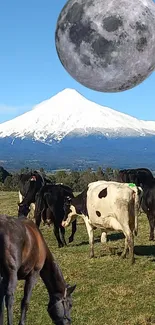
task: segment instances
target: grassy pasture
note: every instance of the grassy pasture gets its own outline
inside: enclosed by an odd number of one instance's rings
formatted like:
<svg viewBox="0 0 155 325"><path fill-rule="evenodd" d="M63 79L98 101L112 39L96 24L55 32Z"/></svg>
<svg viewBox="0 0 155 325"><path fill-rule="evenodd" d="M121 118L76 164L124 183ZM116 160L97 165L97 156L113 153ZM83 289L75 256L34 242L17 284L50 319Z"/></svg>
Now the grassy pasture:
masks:
<svg viewBox="0 0 155 325"><path fill-rule="evenodd" d="M79 220L78 228L74 242L67 247L59 249L51 228L40 226L44 236L51 250L54 254L63 272L65 278L68 283L72 284L76 283L77 287L73 295L72 323L75 325L150 325L155 324L155 243L148 241L149 229L148 222L145 215L139 216L139 232L138 236L135 240L135 252L136 262L132 267L128 259L122 260L119 255L124 246L124 239L122 233L109 233L109 242L103 246L100 242L100 230L95 230L95 259L90 260L88 256L89 250L88 238L84 224ZM46 310L48 299L48 295L43 283L40 279L33 291L27 318L27 325L47 325L52 323ZM10 215L17 215L17 210L18 194L11 192L0 192L0 213L4 213ZM23 292L23 281L20 281L17 288L14 309L14 324L18 324L20 306L20 302ZM69 227L66 231L66 238L68 238L71 230Z"/></svg>

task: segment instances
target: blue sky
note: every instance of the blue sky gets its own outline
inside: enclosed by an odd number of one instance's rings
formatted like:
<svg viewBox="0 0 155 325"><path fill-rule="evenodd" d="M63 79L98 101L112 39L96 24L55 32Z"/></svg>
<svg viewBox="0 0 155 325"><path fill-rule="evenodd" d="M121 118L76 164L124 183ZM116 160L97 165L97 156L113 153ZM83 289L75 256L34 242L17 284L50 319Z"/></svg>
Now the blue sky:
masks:
<svg viewBox="0 0 155 325"><path fill-rule="evenodd" d="M65 71L58 58L55 47L55 31L57 19L60 12L67 0L29 0L25 1L17 0L2 0L0 6L0 123L15 117L29 110L38 103L53 96L64 88L74 88L87 98L100 104L134 116L140 119L155 120L155 72L140 85L128 91L116 93L102 93L91 90L79 84Z"/></svg>

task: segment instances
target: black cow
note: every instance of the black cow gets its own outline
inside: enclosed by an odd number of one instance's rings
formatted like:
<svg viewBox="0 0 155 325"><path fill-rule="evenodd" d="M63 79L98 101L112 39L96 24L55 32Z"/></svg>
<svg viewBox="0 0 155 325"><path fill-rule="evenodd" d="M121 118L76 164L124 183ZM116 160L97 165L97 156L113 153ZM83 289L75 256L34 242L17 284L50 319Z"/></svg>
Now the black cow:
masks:
<svg viewBox="0 0 155 325"><path fill-rule="evenodd" d="M138 186L140 186L143 188L144 185L150 185L153 180L154 179L152 174L150 170L146 168L138 168L136 169L128 169L120 170L118 175L118 179L116 179L120 182L130 183L134 183Z"/></svg>
<svg viewBox="0 0 155 325"><path fill-rule="evenodd" d="M48 219L51 219L54 225L54 233L57 239L59 247L63 247L66 243L64 235L65 235L65 230L61 224L64 217L64 203L66 198L69 197L71 198L74 197L72 189L68 186L61 184L44 184L40 189L35 195L35 211L34 215L35 221L39 228L42 217L45 222L48 213ZM29 209L30 204L34 198L34 193L30 185L30 191L28 191L24 199L19 205L18 217L27 216ZM72 233L69 238L69 242L72 242L76 231L76 220L72 225ZM58 233L60 228L60 234ZM61 238L59 237L61 233Z"/></svg>
<svg viewBox="0 0 155 325"><path fill-rule="evenodd" d="M154 240L155 217L155 179L152 174L150 170L146 168L137 168L139 169L134 169L120 170L118 179L123 182L127 182L128 183L132 182L136 184L137 186L141 186L143 190L143 195L141 203L141 207L142 209L146 214L149 222L150 230L149 240Z"/></svg>
<svg viewBox="0 0 155 325"><path fill-rule="evenodd" d="M24 198L26 198L26 202L31 201L31 203L35 203L35 196L36 194L45 183L51 183L51 181L44 177L41 172L35 171L19 175L19 197L20 203L22 202Z"/></svg>
<svg viewBox="0 0 155 325"><path fill-rule="evenodd" d="M35 204L35 198L36 194L44 184L49 183L51 183L52 182L41 174L43 173L36 171L32 171L34 172L30 172L23 174L22 173L19 177L19 198L20 206L22 205L26 205L32 209L32 212L34 216Z"/></svg>
<svg viewBox="0 0 155 325"><path fill-rule="evenodd" d="M146 214L149 222L150 229L150 233L149 240L154 240L154 236L155 222L155 178L149 185L145 185L143 188L143 194L142 203L141 205L143 210Z"/></svg>

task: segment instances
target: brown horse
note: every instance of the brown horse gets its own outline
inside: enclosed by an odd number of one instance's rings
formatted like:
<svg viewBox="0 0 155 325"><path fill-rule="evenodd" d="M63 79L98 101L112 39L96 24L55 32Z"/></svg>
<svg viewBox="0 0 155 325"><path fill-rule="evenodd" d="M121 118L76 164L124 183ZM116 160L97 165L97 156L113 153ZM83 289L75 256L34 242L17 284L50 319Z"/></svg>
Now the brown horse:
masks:
<svg viewBox="0 0 155 325"><path fill-rule="evenodd" d="M14 295L18 279L19 280L25 280L24 296L21 302L21 313L19 325L25 325L26 315L33 288L39 276L40 275L49 293L49 301L47 310L50 317L56 325L67 325L71 324L71 319L70 315L72 304L72 299L71 295L77 285L71 286L67 285L62 274L60 269L48 247L41 233L37 227L32 221L25 218L19 219L13 217L9 217L4 215L0 215L0 325L3 325L4 297L7 310L7 325L13 325L13 309Z"/></svg>

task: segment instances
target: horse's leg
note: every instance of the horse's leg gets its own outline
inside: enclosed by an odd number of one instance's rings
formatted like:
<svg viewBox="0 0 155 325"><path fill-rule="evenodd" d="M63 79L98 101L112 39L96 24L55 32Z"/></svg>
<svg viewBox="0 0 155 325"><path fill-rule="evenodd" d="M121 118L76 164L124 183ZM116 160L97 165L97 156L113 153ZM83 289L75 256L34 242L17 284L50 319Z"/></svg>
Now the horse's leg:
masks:
<svg viewBox="0 0 155 325"><path fill-rule="evenodd" d="M39 275L38 271L35 271L27 277L25 281L24 292L24 296L21 302L21 315L19 323L19 325L23 325L25 324L26 316L27 311L29 306L29 302L32 294L32 291L35 285Z"/></svg>
<svg viewBox="0 0 155 325"><path fill-rule="evenodd" d="M8 280L8 284L7 286L5 299L7 311L7 325L12 325L13 323L13 311L14 295L17 283L17 272L16 270L12 270L9 275Z"/></svg>
<svg viewBox="0 0 155 325"><path fill-rule="evenodd" d="M72 233L70 237L69 238L69 243L70 243L74 240L74 236L77 229L77 225L76 227L77 223L76 218L72 223Z"/></svg>
<svg viewBox="0 0 155 325"><path fill-rule="evenodd" d="M3 279L0 275L0 325L3 325L4 319L4 304L5 288L5 284Z"/></svg>
<svg viewBox="0 0 155 325"><path fill-rule="evenodd" d="M64 245L60 238L59 229L59 225L56 224L55 219L54 221L54 231L53 229L56 238L58 242L58 246L59 248L64 246Z"/></svg>
<svg viewBox="0 0 155 325"><path fill-rule="evenodd" d="M62 241L65 246L67 246L67 244L65 238L65 229L60 223L59 229L60 227L61 237Z"/></svg>

